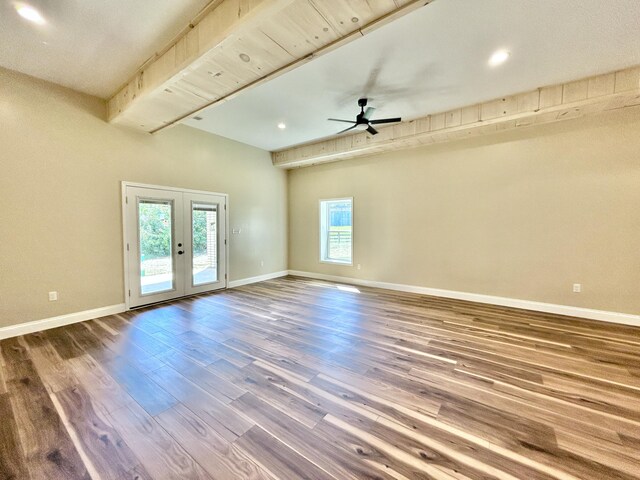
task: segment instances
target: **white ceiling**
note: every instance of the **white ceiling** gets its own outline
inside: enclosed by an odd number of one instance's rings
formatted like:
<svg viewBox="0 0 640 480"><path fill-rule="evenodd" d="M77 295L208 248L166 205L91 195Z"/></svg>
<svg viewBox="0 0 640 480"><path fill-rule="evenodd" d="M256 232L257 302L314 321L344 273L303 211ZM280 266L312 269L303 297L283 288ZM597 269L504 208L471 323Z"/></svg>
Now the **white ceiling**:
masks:
<svg viewBox="0 0 640 480"><path fill-rule="evenodd" d="M437 0L431 4L337 50L199 114L204 120L187 120L185 124L269 150L275 150L329 136L347 125L325 121L329 117L352 119L358 111L357 100L360 96L370 97L370 105L378 108L373 118L396 116L410 119L544 86L640 64L640 0ZM511 60L497 68L489 68L487 61L491 54L500 47L512 51ZM278 122L286 122L286 130L277 129Z"/></svg>
<svg viewBox="0 0 640 480"><path fill-rule="evenodd" d="M0 0L0 66L21 72L103 98L109 97L132 76L140 65L168 43L208 4L211 0L22 0L40 11L48 22L41 26L29 22L17 15L13 0Z"/></svg>

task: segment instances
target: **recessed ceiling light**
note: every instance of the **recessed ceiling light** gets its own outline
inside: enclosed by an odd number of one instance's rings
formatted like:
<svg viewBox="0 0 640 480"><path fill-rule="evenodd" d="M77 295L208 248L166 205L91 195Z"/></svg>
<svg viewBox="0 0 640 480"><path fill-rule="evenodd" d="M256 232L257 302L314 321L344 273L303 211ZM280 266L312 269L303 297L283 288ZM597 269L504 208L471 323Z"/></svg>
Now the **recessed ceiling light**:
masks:
<svg viewBox="0 0 640 480"><path fill-rule="evenodd" d="M46 22L44 18L39 11L32 7L26 4L22 3L14 3L15 7L18 14L27 20L37 24L42 25Z"/></svg>
<svg viewBox="0 0 640 480"><path fill-rule="evenodd" d="M509 51L505 50L499 50L495 52L494 52L490 58L488 64L489 62L489 65L494 67L502 64L508 60L511 54Z"/></svg>
<svg viewBox="0 0 640 480"><path fill-rule="evenodd" d="M286 124L282 122L278 123L277 127L280 129L284 129L286 128Z"/></svg>

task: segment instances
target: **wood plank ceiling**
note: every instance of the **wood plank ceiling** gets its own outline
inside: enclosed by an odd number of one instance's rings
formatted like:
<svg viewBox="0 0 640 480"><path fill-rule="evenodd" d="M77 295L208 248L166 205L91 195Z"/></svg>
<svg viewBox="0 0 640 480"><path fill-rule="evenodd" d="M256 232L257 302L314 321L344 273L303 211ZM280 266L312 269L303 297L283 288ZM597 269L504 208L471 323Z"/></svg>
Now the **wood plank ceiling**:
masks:
<svg viewBox="0 0 640 480"><path fill-rule="evenodd" d="M384 24L431 2L431 0L298 0L218 0L215 6L161 54L141 68L126 85L108 101L108 121L152 132L156 132L196 113L202 109L230 98L245 89L256 85L359 37Z"/></svg>
<svg viewBox="0 0 640 480"><path fill-rule="evenodd" d="M515 95L503 97L487 102L419 118L378 129L380 134L373 136L365 132L332 138L295 147L272 153L273 165L284 168L293 168L347 159L387 151L446 142L538 124L551 123L595 114L640 105L640 67L635 67L562 84L554 85Z"/></svg>
<svg viewBox="0 0 640 480"><path fill-rule="evenodd" d="M364 35L381 26L432 2L431 0L281 0L215 0L189 28L161 54L148 62L108 102L109 121L153 133L178 123L217 103L225 101L247 89L269 80ZM272 153L273 165L283 168L292 168L346 159L396 149L449 141L542 123L549 123L632 106L640 105L640 66L567 83L550 86L408 121L380 129L378 135L372 136L364 132L322 140Z"/></svg>

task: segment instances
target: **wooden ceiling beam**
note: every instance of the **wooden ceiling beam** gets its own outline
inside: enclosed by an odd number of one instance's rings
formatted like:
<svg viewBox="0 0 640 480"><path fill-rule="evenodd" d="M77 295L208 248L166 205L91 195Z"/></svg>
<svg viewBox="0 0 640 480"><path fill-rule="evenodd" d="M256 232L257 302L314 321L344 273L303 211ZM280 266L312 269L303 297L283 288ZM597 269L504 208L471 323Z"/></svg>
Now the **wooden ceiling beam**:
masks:
<svg viewBox="0 0 640 480"><path fill-rule="evenodd" d="M423 117L382 128L377 127L379 135L372 136L365 132L341 136L272 153L273 165L283 168L293 168L353 158L380 152L446 142L538 124L549 123L596 114L602 112L640 105L640 66L575 81L546 87L532 91L500 98L487 102Z"/></svg>
<svg viewBox="0 0 640 480"><path fill-rule="evenodd" d="M213 9L208 9L194 24L156 57L145 64L108 102L108 121L151 132L155 132L179 122L216 103L228 100L242 91L262 83L332 50L428 3L433 0L380 0L372 1L316 0L215 0Z"/></svg>

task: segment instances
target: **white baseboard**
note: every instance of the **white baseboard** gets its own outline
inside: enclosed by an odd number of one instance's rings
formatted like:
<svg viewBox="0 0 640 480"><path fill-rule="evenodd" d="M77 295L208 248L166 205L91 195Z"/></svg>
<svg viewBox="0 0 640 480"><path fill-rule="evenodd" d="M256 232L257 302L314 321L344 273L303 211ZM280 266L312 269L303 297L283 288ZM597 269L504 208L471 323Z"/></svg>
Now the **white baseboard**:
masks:
<svg viewBox="0 0 640 480"><path fill-rule="evenodd" d="M479 294L384 282L345 277L293 270L285 270L229 282L229 288L250 284L290 275L357 285L442 297L543 312L635 326L640 326L640 315L590 309L579 307L544 303L540 302ZM118 304L24 323L0 328L0 340L49 329L110 315L125 312L126 308L125 304Z"/></svg>
<svg viewBox="0 0 640 480"><path fill-rule="evenodd" d="M0 340L4 339L37 332L70 324L119 313L125 312L127 309L125 304L118 304L99 308L52 317L0 328ZM233 281L229 281L229 288L286 276L289 272L285 270Z"/></svg>
<svg viewBox="0 0 640 480"><path fill-rule="evenodd" d="M285 271L274 272L258 276L235 280L229 282L229 288L232 288L253 283L255 283L268 280L285 276L289 274L289 270L283 270Z"/></svg>
<svg viewBox="0 0 640 480"><path fill-rule="evenodd" d="M4 339L37 332L70 324L119 313L126 311L125 304L119 304L78 312L72 313L54 317L37 320L10 326L0 328L0 340Z"/></svg>
<svg viewBox="0 0 640 480"><path fill-rule="evenodd" d="M469 301L555 314L589 319L634 326L640 326L640 315L590 309L586 308L546 303L534 301L455 291L416 286L375 281L293 270L289 270L290 275L303 277L386 289Z"/></svg>

